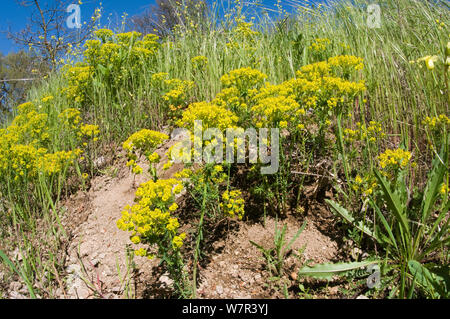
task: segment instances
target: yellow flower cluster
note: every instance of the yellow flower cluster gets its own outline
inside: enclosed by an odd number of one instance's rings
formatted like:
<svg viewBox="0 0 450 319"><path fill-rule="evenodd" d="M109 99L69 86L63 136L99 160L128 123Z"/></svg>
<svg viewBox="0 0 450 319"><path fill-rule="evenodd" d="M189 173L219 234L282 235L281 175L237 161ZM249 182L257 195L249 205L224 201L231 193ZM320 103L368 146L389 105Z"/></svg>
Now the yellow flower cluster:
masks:
<svg viewBox="0 0 450 319"><path fill-rule="evenodd" d="M324 51L331 42L330 39L326 38L316 38L313 43L309 46L309 49L315 51L315 52L319 52Z"/></svg>
<svg viewBox="0 0 450 319"><path fill-rule="evenodd" d="M149 181L143 184L136 190L136 204L132 206L127 206L122 213L122 217L117 221L118 228L125 231L131 231L130 241L135 244L144 243L142 244L158 245L160 251L165 251L169 249L177 250L181 247L186 236L184 233L178 234L179 225L178 218L170 216L178 207L175 201L175 195L180 193L183 188L180 181L173 179L159 180L155 181ZM154 258L146 249L140 248L135 251L136 255Z"/></svg>
<svg viewBox="0 0 450 319"><path fill-rule="evenodd" d="M244 208L244 199L242 198L242 194L240 190L236 190L230 191L226 190L222 195L222 202L220 203L220 207L223 213L232 217L238 217L241 221L245 213Z"/></svg>
<svg viewBox="0 0 450 319"><path fill-rule="evenodd" d="M152 75L151 82L153 88L157 90L157 94L162 97L163 103L167 104L169 108L169 117L173 119L179 118L179 115L182 108L186 106L186 102L189 98L195 85L193 81L182 80L177 78L169 79L169 74L165 72L160 72Z"/></svg>
<svg viewBox="0 0 450 319"><path fill-rule="evenodd" d="M191 190L198 194L198 195L202 196L205 183L208 184L210 189L218 191L218 187L224 183L227 180L228 176L223 170L223 165L218 165L208 164L194 171L185 171L183 175L185 176L189 176L189 180L186 181L186 184L193 186Z"/></svg>
<svg viewBox="0 0 450 319"><path fill-rule="evenodd" d="M208 59L204 56L197 56L191 59L192 66L196 69L201 70L205 68L208 63Z"/></svg>
<svg viewBox="0 0 450 319"><path fill-rule="evenodd" d="M86 41L85 46L86 47L85 54L86 58L90 65L102 64L104 66L108 66L119 69L124 60L133 63L138 63L137 58L142 58L142 61L153 57L159 49L158 36L153 34L149 34L143 37L141 33L137 32L131 32L114 34L111 30L105 29L100 29L95 32L97 39Z"/></svg>
<svg viewBox="0 0 450 319"><path fill-rule="evenodd" d="M66 95L68 99L77 103L81 103L85 101L86 93L89 87L93 72L93 67L82 63L78 63L74 66L66 65L64 68L63 73L68 83L67 87L63 88L62 91Z"/></svg>
<svg viewBox="0 0 450 319"><path fill-rule="evenodd" d="M154 61L157 52L160 46L157 35L149 34L143 37L139 32L132 32L115 34L113 31L106 29L101 29L94 32L96 39L92 39L85 42L83 55L85 59L85 63L78 63L73 66L69 65L64 65L64 73L68 83L63 90L69 100L78 103L83 103L86 99L87 95L90 91L93 75L98 74L108 81L110 85L114 85L117 87L121 84L128 83L130 74L141 74L142 67L148 67L148 63Z"/></svg>
<svg viewBox="0 0 450 319"><path fill-rule="evenodd" d="M315 80L322 77L327 77L340 74L336 73L340 70L344 71L344 73L349 72L353 70L362 70L364 66L362 58L354 56L346 55L341 55L339 56L331 57L326 61L318 62L301 67L299 71L297 71L297 76L300 78L305 78L309 80Z"/></svg>
<svg viewBox="0 0 450 319"><path fill-rule="evenodd" d="M48 140L49 136L47 123L48 115L44 113L39 113L34 110L34 104L28 102L18 106L18 115L14 119L8 129L9 135L11 138L15 138L15 143L21 143L35 145L44 145Z"/></svg>
<svg viewBox="0 0 450 319"><path fill-rule="evenodd" d="M52 101L54 98L54 97L50 95L50 96L43 97L41 100L44 104L45 103Z"/></svg>
<svg viewBox="0 0 450 319"><path fill-rule="evenodd" d="M63 125L72 129L77 129L81 121L81 112L77 109L73 108L69 108L67 109L66 109L57 116L61 120Z"/></svg>
<svg viewBox="0 0 450 319"><path fill-rule="evenodd" d="M164 72L161 72L153 74L151 80L152 78L153 85L158 86L158 85L162 85L163 81L167 79L169 75L168 73Z"/></svg>
<svg viewBox="0 0 450 319"><path fill-rule="evenodd" d="M410 161L412 154L408 151L399 148L395 150L388 149L383 153L378 156L379 164L383 171L383 175L390 177L392 172L396 172L399 170L406 168Z"/></svg>
<svg viewBox="0 0 450 319"><path fill-rule="evenodd" d="M129 160L127 166L131 167L134 174L140 174L144 171L136 163L139 154L144 154L151 163L155 163L159 161L160 158L158 154L153 152L156 148L156 147L169 138L166 134L159 132L147 129L143 129L131 135L122 145L123 149L127 151L127 156Z"/></svg>
<svg viewBox="0 0 450 319"><path fill-rule="evenodd" d="M278 95L280 96L268 97L260 100L256 105L252 107L252 112L254 113L257 126L262 127L270 127L274 125L284 128L287 127L287 121L296 125L296 120L300 114L304 114L304 111L292 96L288 96Z"/></svg>
<svg viewBox="0 0 450 319"><path fill-rule="evenodd" d="M68 128L67 134L72 134L75 139L80 143L83 137L84 137L93 141L94 142L98 140L98 135L100 134L100 130L97 125L87 124L82 124L81 113L78 109L72 108L68 108L61 112L58 116L58 118L61 122L62 127ZM83 144L83 146L87 146L86 140Z"/></svg>
<svg viewBox="0 0 450 319"><path fill-rule="evenodd" d="M184 168L183 170L174 174L174 177L180 179L185 179L190 177L192 173L192 170L187 168Z"/></svg>
<svg viewBox="0 0 450 319"><path fill-rule="evenodd" d="M448 183L443 183L440 188L439 191L439 193L443 196L447 196L449 193L449 187Z"/></svg>
<svg viewBox="0 0 450 319"><path fill-rule="evenodd" d="M351 186L354 191L360 193L364 196L368 196L372 194L375 190L377 186L377 184L376 180L373 176L367 175L369 176L362 177L359 175L357 175L354 180L354 181Z"/></svg>
<svg viewBox="0 0 450 319"><path fill-rule="evenodd" d="M267 77L267 75L257 70L248 67L244 68L233 70L226 74L221 77L221 82L224 87L234 87L238 89L242 93L246 93L250 89L261 86L264 82Z"/></svg>
<svg viewBox="0 0 450 319"><path fill-rule="evenodd" d="M217 128L223 131L227 128L235 127L238 120L238 118L232 111L228 110L224 107L218 106L212 103L204 102L192 103L183 113L182 117L177 123L178 126L188 128L192 132L194 132L194 120L201 120L203 129L212 128Z"/></svg>
<svg viewBox="0 0 450 319"><path fill-rule="evenodd" d="M242 16L242 17L236 20L237 24L235 28L234 27L233 32L243 39L250 38L259 34L258 32L252 29L254 23L250 22L246 22L245 20L245 16Z"/></svg>
<svg viewBox="0 0 450 319"><path fill-rule="evenodd" d="M212 103L225 108L238 112L248 109L244 99L237 88L233 86L234 87L225 88L220 91L215 97Z"/></svg>
<svg viewBox="0 0 450 319"><path fill-rule="evenodd" d="M95 139L94 140L94 141L96 140L96 136L100 133L99 127L96 125L89 124L85 124L80 127L80 131L81 135Z"/></svg>
<svg viewBox="0 0 450 319"><path fill-rule="evenodd" d="M163 96L163 99L168 102L172 105L179 105L183 103L187 98L189 92L193 89L195 85L192 81L181 80L176 78L174 79L168 79L163 81L168 90Z"/></svg>
<svg viewBox="0 0 450 319"><path fill-rule="evenodd" d="M0 130L0 180L7 179L14 183L35 182L39 172L47 175L51 175L64 172L83 152L77 148L71 151L61 151L54 153L49 153L49 130L47 121L48 115L45 113L38 113L33 103L28 102L18 106L18 114L7 128ZM69 120L79 122L79 114L71 108L62 115L60 113L60 119L63 118L63 124ZM79 126L69 126L69 130L75 133ZM1 182L7 185L6 180Z"/></svg>
<svg viewBox="0 0 450 319"><path fill-rule="evenodd" d="M43 172L48 175L56 174L64 171L69 165L71 163L81 155L82 153L81 149L78 148L72 151L62 151L54 153L49 154L45 154L38 158L39 162L38 164L39 170Z"/></svg>
<svg viewBox="0 0 450 319"><path fill-rule="evenodd" d="M362 70L364 66L362 58L348 55L341 55L334 57L330 57L328 60L328 64L333 68L340 68L348 70L354 69L355 70Z"/></svg>
<svg viewBox="0 0 450 319"><path fill-rule="evenodd" d="M228 48L233 49L240 49L244 48L250 55L254 54L255 50L254 45L256 41L256 36L260 33L252 29L254 23L245 21L245 16L241 16L236 19L236 26L232 29L231 33L232 37L232 40L226 44Z"/></svg>
<svg viewBox="0 0 450 319"><path fill-rule="evenodd" d="M364 81L354 82L347 79L355 71L363 68L363 59L353 56L343 55L330 58L326 61L319 62L304 66L297 73L298 78L289 80L277 85L265 83L267 75L257 70L248 67L230 71L221 77L223 88L211 102L202 102L191 104L187 110L182 114L182 119L177 122L177 126L186 127L192 131L194 120L202 120L204 128L216 127L222 130L228 127L234 127L236 123L247 125L252 123L258 127L277 127L303 131L308 117L307 110L312 111L325 123L331 123L328 118L331 111L340 112L351 103L354 97L365 90ZM378 123L372 122L369 127L363 126L359 128L361 137L372 139L382 135L381 128Z"/></svg>
<svg viewBox="0 0 450 319"><path fill-rule="evenodd" d="M445 114L441 114L441 115L433 117L432 118L428 116L422 121L422 124L426 126L430 129L433 130L448 127L450 126L450 120Z"/></svg>
<svg viewBox="0 0 450 319"><path fill-rule="evenodd" d="M351 143L357 140L363 141L367 140L370 142L375 142L379 139L385 137L385 133L382 132L382 128L380 123L375 121L370 121L368 126L357 121L357 130L348 129L348 128L344 130L344 137L345 141Z"/></svg>

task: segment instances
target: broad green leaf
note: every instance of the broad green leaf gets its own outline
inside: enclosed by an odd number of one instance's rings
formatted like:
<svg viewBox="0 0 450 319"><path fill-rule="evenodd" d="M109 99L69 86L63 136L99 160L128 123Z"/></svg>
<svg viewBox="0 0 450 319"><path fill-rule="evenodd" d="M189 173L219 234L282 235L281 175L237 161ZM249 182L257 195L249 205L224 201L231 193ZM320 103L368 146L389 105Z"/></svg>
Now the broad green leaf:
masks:
<svg viewBox="0 0 450 319"><path fill-rule="evenodd" d="M443 288L444 278L440 276L435 273L433 273L422 264L415 260L411 260L407 263L411 274L415 277L415 281L427 291L434 296L436 291L442 296L446 294Z"/></svg>
<svg viewBox="0 0 450 319"><path fill-rule="evenodd" d="M400 223L404 232L408 235L407 241L411 237L409 228L408 221L405 214L405 203L401 203L401 202L397 195L393 192L391 190L388 182L382 174L377 170L375 170L375 174L378 181L382 189L384 198L386 201L387 205L390 210L395 216Z"/></svg>
<svg viewBox="0 0 450 319"><path fill-rule="evenodd" d="M310 276L318 278L322 278L331 279L335 275L342 275L349 271L357 269L371 265L379 263L379 261L365 261L361 262L340 263L332 264L319 264L311 267L307 266L304 267L299 270L298 275Z"/></svg>
<svg viewBox="0 0 450 319"><path fill-rule="evenodd" d="M373 201L370 201L371 206L373 207L382 223L385 229L388 233L390 239L390 243L395 246L395 247L398 251L398 247L394 236L391 228L378 207Z"/></svg>
<svg viewBox="0 0 450 319"><path fill-rule="evenodd" d="M367 235L375 239L377 239L376 238L372 231L360 221L356 222L352 215L344 208L335 202L327 199L324 200L330 205L332 209L355 227L366 234Z"/></svg>

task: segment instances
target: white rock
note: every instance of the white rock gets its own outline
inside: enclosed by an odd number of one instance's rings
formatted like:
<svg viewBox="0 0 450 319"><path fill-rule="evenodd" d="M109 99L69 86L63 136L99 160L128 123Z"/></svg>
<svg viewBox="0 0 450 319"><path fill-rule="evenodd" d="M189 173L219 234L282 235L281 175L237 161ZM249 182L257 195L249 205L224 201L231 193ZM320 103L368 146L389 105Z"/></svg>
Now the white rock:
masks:
<svg viewBox="0 0 450 319"><path fill-rule="evenodd" d="M90 293L88 288L82 287L78 287L77 290L77 295L79 299L85 299L89 297Z"/></svg>
<svg viewBox="0 0 450 319"><path fill-rule="evenodd" d="M102 168L106 163L105 157L103 156L102 156L98 158L93 161L94 166L97 168Z"/></svg>
<svg viewBox="0 0 450 319"><path fill-rule="evenodd" d="M72 264L70 265L66 268L66 269L69 274L77 274L77 275L81 274L81 266L77 264Z"/></svg>
<svg viewBox="0 0 450 319"><path fill-rule="evenodd" d="M224 290L222 286L221 285L217 285L216 287L216 291L219 295L223 294Z"/></svg>
<svg viewBox="0 0 450 319"><path fill-rule="evenodd" d="M11 291L10 294L10 298L13 299L28 299L27 297L23 295L16 291Z"/></svg>
<svg viewBox="0 0 450 319"><path fill-rule="evenodd" d="M11 282L10 285L9 289L12 291L19 292L22 287L22 283L15 281L13 282Z"/></svg>
<svg viewBox="0 0 450 319"><path fill-rule="evenodd" d="M170 287L172 286L174 281L171 279L166 275L162 275L159 279L159 281L165 285L166 287Z"/></svg>

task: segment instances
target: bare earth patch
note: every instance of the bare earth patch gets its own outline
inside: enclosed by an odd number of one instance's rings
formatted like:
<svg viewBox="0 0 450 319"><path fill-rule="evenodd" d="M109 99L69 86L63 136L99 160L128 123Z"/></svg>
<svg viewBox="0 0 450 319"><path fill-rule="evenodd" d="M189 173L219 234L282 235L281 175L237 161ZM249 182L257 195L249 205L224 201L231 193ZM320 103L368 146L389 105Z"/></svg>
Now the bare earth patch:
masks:
<svg viewBox="0 0 450 319"><path fill-rule="evenodd" d="M224 248L221 253L213 256L208 266L200 272L201 283L198 292L200 298L239 298L243 299L258 298L274 298L283 297L282 292L264 286L270 281L266 265L261 253L250 241L251 240L266 248L271 248L274 244L275 222L274 218L266 218L266 227L259 223L249 225L241 222L239 230L224 241ZM313 223L308 221L307 226L290 248L294 251L298 251L305 246L303 256L300 261L292 255L286 257L286 280L293 280L290 275L297 272L302 260L308 259L318 263L326 262L332 260L338 253L338 244L317 230ZM280 229L287 224L286 239L289 243L303 223L290 218L283 221L279 221L277 226Z"/></svg>
<svg viewBox="0 0 450 319"><path fill-rule="evenodd" d="M63 219L63 225L72 236L67 249L65 285L65 289L58 289L57 296L61 298L127 298L131 297L152 298L170 297L170 279L162 273L158 267L158 261L140 257L132 257L133 251L130 245L129 234L117 228L116 224L124 207L133 204L136 189L140 183L150 180L148 175L134 176L125 165L125 161L122 159L115 163L116 173L96 177L91 180L91 188L87 192L80 191L66 201L67 211ZM253 241L267 248L274 246L275 219L268 217L265 223L234 222L234 228L226 231L213 242L204 244L208 254L200 263L197 298L283 298L283 292L267 285L271 279L261 253L249 240ZM306 217L308 221L306 228L292 246L292 251L295 252L305 247L300 259L288 254L283 282L295 284L295 274L304 261L311 260L314 264L330 261L336 258L339 250L336 242L318 230L312 218ZM290 217L278 222L279 229L287 225L286 240L290 241L303 223L298 218ZM175 165L167 172L161 169L163 163L159 163L158 170L161 178L167 178L182 167ZM167 144L157 151L162 156L171 145ZM141 165L145 171L148 167Z"/></svg>

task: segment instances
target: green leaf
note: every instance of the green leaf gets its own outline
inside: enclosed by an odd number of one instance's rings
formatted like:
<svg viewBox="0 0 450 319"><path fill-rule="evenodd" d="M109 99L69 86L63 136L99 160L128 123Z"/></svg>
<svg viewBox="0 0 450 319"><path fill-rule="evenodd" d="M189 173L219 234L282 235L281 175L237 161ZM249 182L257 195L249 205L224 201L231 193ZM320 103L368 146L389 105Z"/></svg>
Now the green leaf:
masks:
<svg viewBox="0 0 450 319"><path fill-rule="evenodd" d="M12 261L10 260L4 252L0 250L0 256L7 265L15 272L20 276L27 286L29 292L32 299L36 299L36 297L34 293L34 291L31 284L26 276L16 268Z"/></svg>
<svg viewBox="0 0 450 319"><path fill-rule="evenodd" d="M422 203L421 209L422 215L422 223L425 223L430 215L433 206L439 193L439 187L443 180L444 175L446 171L446 166L441 162L440 158L447 159L447 151L445 147L442 148L440 156L436 156L433 161L431 173L429 175L427 184L425 188Z"/></svg>
<svg viewBox="0 0 450 319"><path fill-rule="evenodd" d="M344 208L335 202L327 199L324 200L330 205L332 209L355 227L366 234L367 235L375 239L377 239L376 238L372 231L360 221L356 222L353 216Z"/></svg>
<svg viewBox="0 0 450 319"><path fill-rule="evenodd" d="M442 296L446 294L443 288L444 278L433 273L420 263L415 260L409 260L408 263L408 267L411 273L415 278L416 283L423 287L427 292L434 296L436 291Z"/></svg>
<svg viewBox="0 0 450 319"><path fill-rule="evenodd" d="M372 207L373 207L382 223L385 229L388 233L390 239L389 243L394 246L398 251L398 247L394 236L391 228L388 223L384 217L382 213L376 204L371 200L370 203Z"/></svg>
<svg viewBox="0 0 450 319"><path fill-rule="evenodd" d="M410 231L408 222L407 218L405 214L405 203L402 203L398 197L395 193L391 191L388 181L385 178L378 170L375 170L375 175L382 189L384 198L390 211L393 213L401 225L403 230L409 237L405 240L409 242L410 235Z"/></svg>
<svg viewBox="0 0 450 319"><path fill-rule="evenodd" d="M305 221L301 227L300 228L295 235L284 249L283 252L289 251L290 248L295 241L303 231L305 228L307 224L307 223L306 219Z"/></svg>
<svg viewBox="0 0 450 319"><path fill-rule="evenodd" d="M353 262L347 263L325 264L319 264L311 267L307 266L304 267L299 270L298 275L309 276L317 278L322 278L331 279L333 275L343 275L348 272L352 270L358 269L362 267L366 267L366 266L379 263L379 261L373 261Z"/></svg>
<svg viewBox="0 0 450 319"><path fill-rule="evenodd" d="M103 76L109 76L110 72L110 70L106 67L100 64L98 64L97 67L100 72Z"/></svg>

